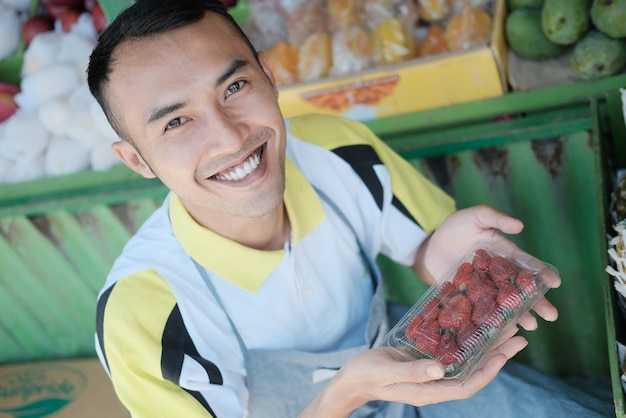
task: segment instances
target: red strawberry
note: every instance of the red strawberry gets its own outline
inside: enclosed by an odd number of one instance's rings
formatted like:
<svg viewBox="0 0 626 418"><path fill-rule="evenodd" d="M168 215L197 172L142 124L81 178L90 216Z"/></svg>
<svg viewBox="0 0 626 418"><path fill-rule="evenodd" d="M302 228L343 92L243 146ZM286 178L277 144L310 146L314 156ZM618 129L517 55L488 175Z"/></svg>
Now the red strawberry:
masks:
<svg viewBox="0 0 626 418"><path fill-rule="evenodd" d="M430 298L426 303L421 313L424 317L424 319L429 321L436 320L439 315L440 311L440 304L438 298Z"/></svg>
<svg viewBox="0 0 626 418"><path fill-rule="evenodd" d="M466 295L474 305L475 304L485 297L491 297L495 296L498 291L496 287L492 283L486 276L484 272L476 272L473 279L472 283L467 287Z"/></svg>
<svg viewBox="0 0 626 418"><path fill-rule="evenodd" d="M447 334L442 335L438 350L435 356L435 358L443 364L447 366L456 363L460 363L462 359L460 357L459 348L454 338L451 334Z"/></svg>
<svg viewBox="0 0 626 418"><path fill-rule="evenodd" d="M501 256L494 256L491 260L489 267L489 273L491 278L498 287L513 283L515 278L517 274L517 267L512 261Z"/></svg>
<svg viewBox="0 0 626 418"><path fill-rule="evenodd" d="M415 315L411 320L407 326L405 331L405 335L407 339L411 340L415 340L417 337L419 333L419 328L422 323L424 319L422 315Z"/></svg>
<svg viewBox="0 0 626 418"><path fill-rule="evenodd" d="M472 265L475 270L482 271L487 271L490 265L491 257L486 250L482 249L478 249L475 253L474 257L472 261Z"/></svg>
<svg viewBox="0 0 626 418"><path fill-rule="evenodd" d="M510 284L511 285L504 286L500 288L496 298L498 305L505 309L510 309L514 310L521 304L522 300L522 296L519 290L514 285Z"/></svg>
<svg viewBox="0 0 626 418"><path fill-rule="evenodd" d="M533 294L537 288L537 284L535 274L531 271L527 269L522 269L518 274L515 283L519 289L527 295Z"/></svg>
<svg viewBox="0 0 626 418"><path fill-rule="evenodd" d="M472 283L475 283L481 285L489 285L493 286L494 284L490 277L489 277L488 273L481 271L475 271L473 275L472 276Z"/></svg>
<svg viewBox="0 0 626 418"><path fill-rule="evenodd" d="M452 282L456 288L463 292L471 281L471 276L474 270L470 262L465 262L460 265L455 274L453 278Z"/></svg>
<svg viewBox="0 0 626 418"><path fill-rule="evenodd" d="M428 321L424 320L419 326L416 334L415 347L420 351L424 353L434 353L438 348L441 336L440 328L437 321Z"/></svg>
<svg viewBox="0 0 626 418"><path fill-rule="evenodd" d="M455 296L445 305L438 318L439 323L441 327L449 330L454 329L459 329L462 324L469 321L471 313L472 307L470 300L465 296L460 294Z"/></svg>
<svg viewBox="0 0 626 418"><path fill-rule="evenodd" d="M464 347L468 348L469 346L473 345L473 341L476 340L476 334L477 328L475 324L470 321L463 324L458 331L456 337L457 343L460 347Z"/></svg>
<svg viewBox="0 0 626 418"><path fill-rule="evenodd" d="M451 281L445 281L441 286L438 293L439 305L444 307L452 298L458 294L458 290Z"/></svg>
<svg viewBox="0 0 626 418"><path fill-rule="evenodd" d="M494 297L492 296L487 296L479 301L474 305L472 314L471 319L474 324L478 326L485 324L491 326L490 322L495 315L498 310L498 306Z"/></svg>

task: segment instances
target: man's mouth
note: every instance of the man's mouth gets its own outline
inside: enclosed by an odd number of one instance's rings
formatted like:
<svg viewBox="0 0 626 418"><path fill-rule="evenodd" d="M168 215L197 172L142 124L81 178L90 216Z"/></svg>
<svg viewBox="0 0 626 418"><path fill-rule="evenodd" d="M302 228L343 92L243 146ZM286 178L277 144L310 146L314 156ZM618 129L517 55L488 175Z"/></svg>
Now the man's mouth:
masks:
<svg viewBox="0 0 626 418"><path fill-rule="evenodd" d="M237 181L242 180L257 169L261 161L265 145L263 145L250 154L244 161L221 172L212 176L214 179L222 181Z"/></svg>

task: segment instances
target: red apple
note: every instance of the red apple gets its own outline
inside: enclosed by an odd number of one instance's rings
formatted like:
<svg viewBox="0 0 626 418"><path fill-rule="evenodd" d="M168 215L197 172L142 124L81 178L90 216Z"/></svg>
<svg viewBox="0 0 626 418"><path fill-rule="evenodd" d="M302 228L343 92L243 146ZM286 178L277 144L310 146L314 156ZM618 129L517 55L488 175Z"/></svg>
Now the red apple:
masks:
<svg viewBox="0 0 626 418"><path fill-rule="evenodd" d="M74 9L64 12L59 18L60 23L63 32L69 32L74 24L77 22L80 14L80 12Z"/></svg>
<svg viewBox="0 0 626 418"><path fill-rule="evenodd" d="M22 38L27 46L28 46L34 37L41 32L45 32L53 30L54 26L54 21L51 17L40 15L31 17L26 21L22 27Z"/></svg>
<svg viewBox="0 0 626 418"><path fill-rule="evenodd" d="M108 25L108 21L100 5L97 2L92 8L90 12L92 17L95 29L98 34Z"/></svg>
<svg viewBox="0 0 626 418"><path fill-rule="evenodd" d="M14 99L15 95L20 92L20 88L11 84L4 83L0 83L0 123L4 122L12 115L17 111L18 107Z"/></svg>
<svg viewBox="0 0 626 418"><path fill-rule="evenodd" d="M237 2L237 0L220 0L224 5L226 8L230 8L236 6Z"/></svg>
<svg viewBox="0 0 626 418"><path fill-rule="evenodd" d="M97 3L98 4L97 0L84 0L84 7L87 11L91 11L94 7Z"/></svg>
<svg viewBox="0 0 626 418"><path fill-rule="evenodd" d="M50 16L56 20L56 19L60 19L61 15L65 13L73 9L72 8L64 5L51 4L47 6L46 5L45 10Z"/></svg>
<svg viewBox="0 0 626 418"><path fill-rule="evenodd" d="M60 19L62 14L71 10L82 11L84 10L84 5L83 0L42 0L41 2L46 12L55 19Z"/></svg>
<svg viewBox="0 0 626 418"><path fill-rule="evenodd" d="M79 9L83 7L84 0L40 0L40 4L47 8L47 7L51 5L58 6L64 6L70 8L74 8Z"/></svg>

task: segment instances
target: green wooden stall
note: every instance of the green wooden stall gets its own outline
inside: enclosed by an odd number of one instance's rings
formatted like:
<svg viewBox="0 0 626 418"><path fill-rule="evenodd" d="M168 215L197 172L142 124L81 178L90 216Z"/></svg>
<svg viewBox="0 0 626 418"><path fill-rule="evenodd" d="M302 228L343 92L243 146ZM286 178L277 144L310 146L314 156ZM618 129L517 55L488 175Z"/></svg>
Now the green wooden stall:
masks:
<svg viewBox="0 0 626 418"><path fill-rule="evenodd" d="M370 121L366 123L408 161L455 197L460 208L484 202L522 219L527 226L522 234L512 238L526 251L560 269L564 284L547 295L560 310L560 319L554 323L541 323L538 331L526 335L531 342L518 359L555 375L608 377L612 379L617 416L624 417L624 393L620 386L615 341L625 337L623 319L615 308L614 292L604 268L607 264L607 235L610 231L607 202L615 168L626 168L626 137L618 89L626 86L626 74L597 81L568 84L526 92L515 92L502 97ZM107 172L91 172L0 186L0 363L94 356L95 298L108 270L129 237L154 210L167 192L157 180L144 180L120 165ZM389 283L389 298L413 304L424 289L408 270L382 258L378 260ZM108 2L109 7L124 7L128 1Z"/></svg>

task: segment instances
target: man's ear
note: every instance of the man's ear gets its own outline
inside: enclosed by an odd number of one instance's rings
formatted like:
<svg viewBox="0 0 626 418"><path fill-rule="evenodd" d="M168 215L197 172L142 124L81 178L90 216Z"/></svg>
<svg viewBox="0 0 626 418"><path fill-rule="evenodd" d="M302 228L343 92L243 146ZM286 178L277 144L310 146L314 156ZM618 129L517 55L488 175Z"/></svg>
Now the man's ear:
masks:
<svg viewBox="0 0 626 418"><path fill-rule="evenodd" d="M132 144L125 140L120 140L112 144L112 147L118 158L127 166L134 171L146 178L155 178L156 176L140 154Z"/></svg>
<svg viewBox="0 0 626 418"><path fill-rule="evenodd" d="M258 60L259 62L263 71L272 85L277 94L278 94L278 88L277 88L273 74L265 58L263 51L259 51L257 52Z"/></svg>

